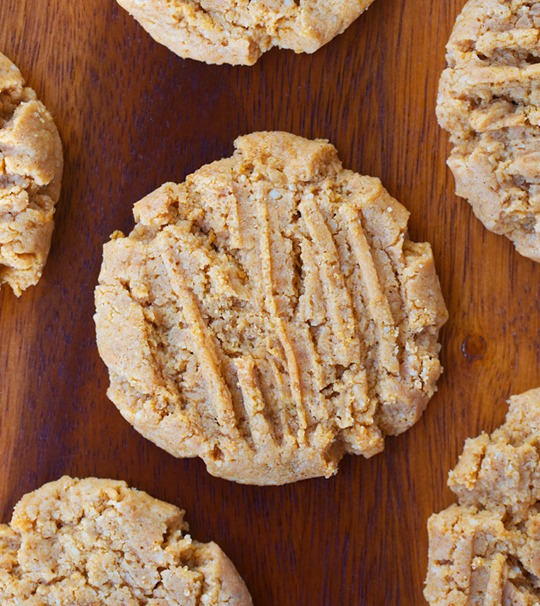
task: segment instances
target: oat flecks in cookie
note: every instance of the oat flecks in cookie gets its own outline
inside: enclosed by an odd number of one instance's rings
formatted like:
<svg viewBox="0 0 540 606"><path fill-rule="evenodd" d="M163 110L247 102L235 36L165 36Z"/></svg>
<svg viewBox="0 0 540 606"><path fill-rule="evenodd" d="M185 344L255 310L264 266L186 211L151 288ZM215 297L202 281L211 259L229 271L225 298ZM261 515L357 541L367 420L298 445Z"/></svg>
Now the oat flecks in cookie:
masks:
<svg viewBox="0 0 540 606"><path fill-rule="evenodd" d="M453 149L448 163L455 177L457 194L468 199L475 213L488 229L511 239L520 253L536 261L540 261L540 96L540 3L529 0L470 0L458 18L447 48L448 68L443 72L440 84L437 112L441 126L450 132Z"/></svg>
<svg viewBox="0 0 540 606"><path fill-rule="evenodd" d="M540 604L540 388L510 398L510 407L505 423L490 436L483 434L476 438L467 440L464 451L455 469L449 474L449 485L458 498L458 504L431 516L428 524L429 536L429 561L425 595L432 606L467 606L471 605L516 606L534 606Z"/></svg>
<svg viewBox="0 0 540 606"><path fill-rule="evenodd" d="M59 197L63 164L62 148L58 132L50 114L36 97L35 92L26 86L18 69L0 52L0 286L6 282L18 297L29 286L36 284L41 276L49 251L53 226L54 209Z"/></svg>
<svg viewBox="0 0 540 606"><path fill-rule="evenodd" d="M279 484L317 476L331 476L345 452L372 456L382 450L385 435L402 433L418 420L433 393L440 374L438 332L447 317L429 245L411 242L407 236L408 211L385 191L379 180L343 169L334 147L325 141L304 139L285 132L255 133L238 139L234 155L201 168L180 185L166 184L135 205L136 227L127 238L118 232L104 248L104 258L96 294L98 347L111 375L108 394L126 419L142 434L177 457L202 457L212 474L248 484Z"/></svg>
<svg viewBox="0 0 540 606"><path fill-rule="evenodd" d="M65 477L24 496L16 507L10 525L0 525L0 603L6 606L24 604L30 606L220 606L251 606L252 602L246 587L229 559L215 543L199 543L189 536L183 513L175 506L156 500L145 493L129 488L124 482L91 478L81 480Z"/></svg>
<svg viewBox="0 0 540 606"><path fill-rule="evenodd" d="M123 7L158 41L180 56L214 64L253 65L263 53L273 47L291 49L298 53L303 52L312 53L341 33L370 5L373 0L273 0L171 0L118 0L119 4Z"/></svg>

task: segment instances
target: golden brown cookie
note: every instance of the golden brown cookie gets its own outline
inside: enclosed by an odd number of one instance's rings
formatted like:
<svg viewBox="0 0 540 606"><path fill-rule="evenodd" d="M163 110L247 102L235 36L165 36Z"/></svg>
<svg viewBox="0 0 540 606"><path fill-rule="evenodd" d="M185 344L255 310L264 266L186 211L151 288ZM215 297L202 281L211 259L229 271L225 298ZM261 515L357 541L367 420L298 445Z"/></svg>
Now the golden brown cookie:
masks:
<svg viewBox="0 0 540 606"><path fill-rule="evenodd" d="M425 592L426 599L434 606L505 605L534 606L540 603L540 388L510 398L510 407L505 423L490 436L486 434L466 441L465 448L457 466L449 475L449 486L457 496L459 504L431 516L428 524L429 536L429 564Z"/></svg>
<svg viewBox="0 0 540 606"><path fill-rule="evenodd" d="M49 251L53 226L54 209L59 197L63 164L62 147L58 132L50 114L36 96L33 90L25 86L24 80L16 66L0 53L0 286L6 282L18 297L27 287L36 284L41 276Z"/></svg>
<svg viewBox="0 0 540 606"><path fill-rule="evenodd" d="M238 138L234 155L201 168L179 185L167 183L135 205L136 228L126 237L118 231L104 248L104 259L96 292L98 349L109 370L111 383L108 394L126 419L145 436L177 457L203 457L210 473L243 483L276 484L334 474L345 452L372 456L382 450L385 435L402 433L420 418L440 374L438 333L447 316L429 244L412 243L407 236L408 211L386 192L379 180L343 169L335 148L324 140L312 141L286 133L262 132Z"/></svg>
<svg viewBox="0 0 540 606"><path fill-rule="evenodd" d="M15 509L10 525L0 525L0 603L6 606L24 605L31 606L251 606L252 602L246 587L229 559L215 543L197 543L187 533L188 528L183 518L184 513L174 506L157 500L142 492L128 488L124 482L91 478L81 480L64 477L22 497Z"/></svg>
<svg viewBox="0 0 540 606"><path fill-rule="evenodd" d="M194 59L213 64L253 65L263 53L275 46L300 52L312 53L341 33L370 5L373 0L274 0L171 0L118 0L119 4L133 16L155 40L164 45L181 57Z"/></svg>
<svg viewBox="0 0 540 606"><path fill-rule="evenodd" d="M540 261L540 103L540 3L528 0L469 0L458 19L447 47L448 68L443 72L440 84L437 112L441 126L450 132L453 149L448 163L455 177L457 194L468 199L475 213L488 229L511 239L520 253L536 261Z"/></svg>

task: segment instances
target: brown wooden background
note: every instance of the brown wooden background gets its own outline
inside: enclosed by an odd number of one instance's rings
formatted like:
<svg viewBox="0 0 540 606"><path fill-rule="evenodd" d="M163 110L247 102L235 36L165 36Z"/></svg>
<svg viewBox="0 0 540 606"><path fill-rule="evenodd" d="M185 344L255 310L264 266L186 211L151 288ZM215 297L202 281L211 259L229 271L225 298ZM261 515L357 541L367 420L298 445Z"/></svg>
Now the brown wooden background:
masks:
<svg viewBox="0 0 540 606"><path fill-rule="evenodd" d="M463 0L378 0L348 31L312 57L273 50L253 68L208 66L179 58L157 44L111 0L0 0L0 49L16 63L54 115L65 146L65 177L51 254L41 283L17 300L5 287L0 294L0 520L8 522L12 507L23 494L64 474L118 478L185 508L195 538L216 540L236 563L258 606L421 605L427 555L426 517L452 502L444 481L467 436L494 428L504 418L506 396L539 385L539 301L540 267L516 254L508 241L485 231L466 203L453 196L453 180L445 166L448 139L437 126L434 109L438 77L444 65L444 46ZM337 477L277 488L243 487L210 477L199 460L177 461L138 435L122 418L104 394L109 380L95 348L92 296L100 264L102 244L114 229L131 230L131 204L166 180L180 181L200 165L230 154L235 136L261 129L282 129L306 136L330 138L347 167L381 178L389 191L411 210L411 236L432 242L451 319L443 332L444 375L438 392L421 421L405 435L387 441L386 451L372 460L346 458ZM480 360L465 353L482 355L480 336L487 346Z"/></svg>

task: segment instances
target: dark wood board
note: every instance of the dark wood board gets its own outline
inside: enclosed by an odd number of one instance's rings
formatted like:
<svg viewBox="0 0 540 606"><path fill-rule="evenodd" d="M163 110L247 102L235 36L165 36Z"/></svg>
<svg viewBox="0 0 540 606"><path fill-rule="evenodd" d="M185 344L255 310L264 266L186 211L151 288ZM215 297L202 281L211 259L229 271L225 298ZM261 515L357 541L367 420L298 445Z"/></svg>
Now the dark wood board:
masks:
<svg viewBox="0 0 540 606"><path fill-rule="evenodd" d="M342 35L313 56L273 50L253 67L210 66L180 59L156 43L112 0L0 0L0 49L18 65L56 119L65 148L66 166L51 254L42 281L17 300L6 287L0 293L0 520L8 522L13 505L22 495L63 474L120 478L156 497L185 507L194 537L218 542L236 563L258 606L420 605L427 558L426 518L452 501L445 477L456 461L465 437L491 430L504 419L506 397L539 385L540 267L517 254L508 240L485 231L467 204L453 194L453 179L445 165L448 143L434 116L437 82L444 63L444 47L463 0L379 0ZM95 347L93 292L101 260L101 247L113 230L131 230L133 203L165 181L178 181L203 164L230 154L235 136L262 129L282 129L309 137L326 137L335 144L346 167L381 178L388 190L411 210L410 231L413 239L432 242L450 319L442 334L444 372L439 389L420 422L406 434L387 440L386 452L370 460L347 457L336 477L277 488L243 487L210 477L199 460L176 460L136 434L106 398L107 374Z"/></svg>

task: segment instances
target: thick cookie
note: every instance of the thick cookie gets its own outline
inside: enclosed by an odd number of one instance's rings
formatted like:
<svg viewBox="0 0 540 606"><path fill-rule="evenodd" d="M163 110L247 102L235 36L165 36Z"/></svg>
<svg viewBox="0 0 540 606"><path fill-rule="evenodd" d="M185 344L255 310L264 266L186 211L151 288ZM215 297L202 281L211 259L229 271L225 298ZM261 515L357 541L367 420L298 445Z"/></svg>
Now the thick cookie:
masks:
<svg viewBox="0 0 540 606"><path fill-rule="evenodd" d="M218 606L250 606L252 602L247 589L231 562L215 543L197 543L185 532L189 529L183 518L184 513L174 506L157 500L142 492L128 488L124 482L91 478L81 480L65 477L24 496L15 509L10 525L0 525L0 602L4 605L53 606Z"/></svg>
<svg viewBox="0 0 540 606"><path fill-rule="evenodd" d="M511 239L520 253L536 261L540 261L540 93L540 3L527 0L469 0L458 19L447 47L448 68L443 72L440 84L437 112L441 126L450 132L453 149L448 163L455 177L457 194L468 199L475 213L488 229Z"/></svg>
<svg viewBox="0 0 540 606"><path fill-rule="evenodd" d="M166 184L135 205L136 227L128 237L118 232L104 248L104 258L96 294L96 321L99 352L109 368L111 383L108 393L126 419L145 436L177 457L203 457L211 474L246 483L279 484L316 476L332 476L345 452L372 456L383 449L384 435L402 433L420 418L440 374L438 332L447 317L429 244L412 243L407 237L408 211L386 192L379 180L343 169L334 147L323 140L310 141L287 133L267 132L238 138L234 155L201 168L180 185Z"/></svg>
<svg viewBox="0 0 540 606"><path fill-rule="evenodd" d="M24 81L18 69L0 52L0 286L6 282L18 297L27 287L37 283L42 273L49 251L53 226L54 207L59 198L63 163L62 147L58 132L50 114L36 96L33 90L24 86Z"/></svg>
<svg viewBox="0 0 540 606"><path fill-rule="evenodd" d="M429 563L425 595L430 604L438 606L455 606L479 604L534 606L540 603L540 388L510 399L510 407L505 423L490 436L484 434L474 439L467 440L464 451L457 466L449 476L449 486L457 496L460 503L430 517L429 524Z"/></svg>
<svg viewBox="0 0 540 606"><path fill-rule="evenodd" d="M341 33L370 5L373 0L274 0L175 0L118 0L119 4L127 10L149 33L152 37L180 56L214 64L253 65L263 53L275 46L300 52L312 53Z"/></svg>

